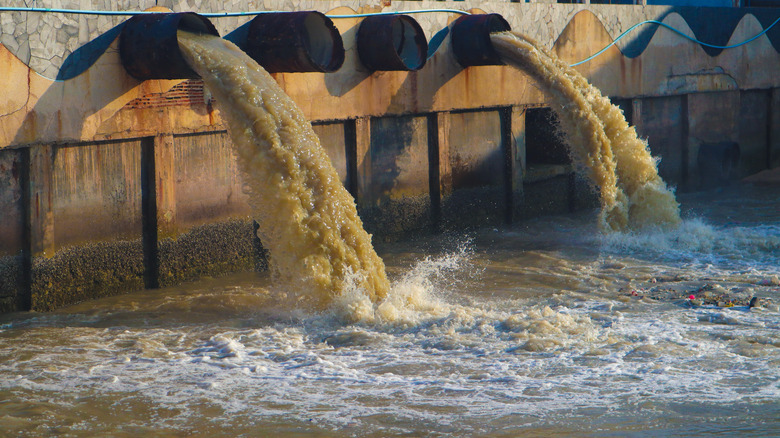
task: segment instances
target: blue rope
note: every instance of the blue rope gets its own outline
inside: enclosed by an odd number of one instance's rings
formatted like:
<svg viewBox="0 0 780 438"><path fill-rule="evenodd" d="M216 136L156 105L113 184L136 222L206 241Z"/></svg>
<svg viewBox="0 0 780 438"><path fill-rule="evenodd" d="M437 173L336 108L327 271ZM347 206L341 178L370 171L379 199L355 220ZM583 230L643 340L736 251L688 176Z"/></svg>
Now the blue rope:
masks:
<svg viewBox="0 0 780 438"><path fill-rule="evenodd" d="M602 54L635 29L640 26L647 24L654 24L666 28L688 40L706 47L718 49L732 49L750 43L766 33L780 21L779 17L772 24L756 35L740 43L724 46L709 44L687 35L675 28L657 20L646 20L632 26L621 34L612 42L605 47L589 57L569 66L574 67L590 61ZM5 7L0 7L0 12L23 12L64 13L111 16L127 16L160 13L149 11L105 11L45 8ZM366 17L376 15L389 15L435 13L452 13L470 15L470 12L454 9L427 9L423 10L414 10L356 14L342 14L326 15L333 19ZM252 11L246 12L204 13L199 15L207 17L231 17L248 16L272 13L277 13L286 11Z"/></svg>
<svg viewBox="0 0 780 438"><path fill-rule="evenodd" d="M333 18L337 19L342 18L355 18L372 16L379 15L391 15L414 14L418 14L436 12L443 12L460 14L465 15L472 15L469 12L455 9L430 9L426 10L420 10L398 11L383 12L373 13L351 14L337 15L332 15L326 14L329 18Z"/></svg>
<svg viewBox="0 0 780 438"><path fill-rule="evenodd" d="M703 46L718 49L732 49L750 43L766 33L780 21L778 17L772 24L756 35L742 42L733 45L723 46L715 45L703 42L693 37L688 36L679 30L662 22L655 20L649 20L643 21L632 26L621 34L612 42L605 47L589 57L569 66L574 67L583 64L597 57L616 44L621 39L636 28L645 24L655 24L668 29L686 39Z"/></svg>
<svg viewBox="0 0 780 438"><path fill-rule="evenodd" d="M118 16L128 16L152 14L161 13L158 11L107 11L64 9L52 8L4 7L0 7L0 12L31 12L54 13L63 13L87 15ZM391 15L410 14L433 13L444 12L470 15L470 12L454 9L428 9L424 10L396 11L388 12L353 14L342 14L326 15L331 18L356 18L377 15ZM232 12L210 13L204 13L198 14L208 18L251 16L271 13L290 12L288 11L250 11L246 12Z"/></svg>

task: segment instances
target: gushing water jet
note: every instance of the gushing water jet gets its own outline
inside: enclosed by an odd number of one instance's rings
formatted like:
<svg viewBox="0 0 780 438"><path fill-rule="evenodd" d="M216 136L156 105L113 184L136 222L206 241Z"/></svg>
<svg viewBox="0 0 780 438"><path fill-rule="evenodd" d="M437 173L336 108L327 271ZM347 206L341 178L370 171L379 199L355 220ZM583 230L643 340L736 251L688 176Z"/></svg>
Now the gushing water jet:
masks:
<svg viewBox="0 0 780 438"><path fill-rule="evenodd" d="M646 142L638 137L634 128L628 125L622 111L581 75L536 41L524 35L508 32L491 34L491 43L502 59L529 74L543 85L552 98L553 108L558 114L563 129L567 136L571 154L576 164L585 170L600 192L601 206L600 227L606 231L620 231L628 229L662 226L675 226L680 223L679 206L672 191L658 175L656 162L651 155Z"/></svg>
<svg viewBox="0 0 780 438"><path fill-rule="evenodd" d="M383 262L376 253L357 213L355 202L342 183L312 128L300 109L265 70L237 47L228 41L208 35L179 31L179 37L186 60L201 76L213 94L226 122L244 179L249 189L253 216L259 225L258 233L265 247L269 249L272 269L307 302L321 308L344 293L358 291L374 302L383 299L390 288Z"/></svg>

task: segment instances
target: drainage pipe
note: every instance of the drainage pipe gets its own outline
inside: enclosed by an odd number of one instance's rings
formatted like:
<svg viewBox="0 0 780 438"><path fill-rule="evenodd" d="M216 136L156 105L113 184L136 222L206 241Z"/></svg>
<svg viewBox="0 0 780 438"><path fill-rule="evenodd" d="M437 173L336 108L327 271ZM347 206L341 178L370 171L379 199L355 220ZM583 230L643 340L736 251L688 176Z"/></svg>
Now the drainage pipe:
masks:
<svg viewBox="0 0 780 438"><path fill-rule="evenodd" d="M272 13L258 15L250 22L246 37L236 41L237 45L269 72L332 72L338 70L344 62L345 54L342 38L331 19L318 11L306 11L302 12L292 12Z"/></svg>
<svg viewBox="0 0 780 438"><path fill-rule="evenodd" d="M457 62L464 67L486 65L504 65L499 55L492 46L490 34L496 32L502 32L512 30L509 24L500 14L479 14L459 17L451 26L450 35L452 50Z"/></svg>
<svg viewBox="0 0 780 438"><path fill-rule="evenodd" d="M416 71L424 66L428 49L428 45L423 30L417 21L406 15L376 15L365 18L361 23L357 33L357 48L359 57L363 65L374 71Z"/></svg>
<svg viewBox="0 0 780 438"><path fill-rule="evenodd" d="M219 37L219 33L207 18L192 12L182 13L158 13L137 15L129 19L125 24L120 35L119 44L120 58L125 69L131 76L142 81L150 79L196 79L200 77L189 66L180 52L177 34L178 30L184 30L197 33L206 33Z"/></svg>

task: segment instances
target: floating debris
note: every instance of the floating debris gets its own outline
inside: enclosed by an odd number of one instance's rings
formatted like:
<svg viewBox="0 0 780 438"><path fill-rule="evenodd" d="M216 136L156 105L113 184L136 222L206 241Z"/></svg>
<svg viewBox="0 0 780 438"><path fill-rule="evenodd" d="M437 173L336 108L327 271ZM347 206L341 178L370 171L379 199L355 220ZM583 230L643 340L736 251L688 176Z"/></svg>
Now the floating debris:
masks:
<svg viewBox="0 0 780 438"><path fill-rule="evenodd" d="M621 295L627 299L633 298L661 302L673 302L688 307L711 306L723 308L739 307L754 308L767 308L771 309L777 307L771 298L755 296L744 291L733 291L716 284L705 284L694 289L686 288L682 289L666 286L657 286L646 288L624 288L620 290Z"/></svg>

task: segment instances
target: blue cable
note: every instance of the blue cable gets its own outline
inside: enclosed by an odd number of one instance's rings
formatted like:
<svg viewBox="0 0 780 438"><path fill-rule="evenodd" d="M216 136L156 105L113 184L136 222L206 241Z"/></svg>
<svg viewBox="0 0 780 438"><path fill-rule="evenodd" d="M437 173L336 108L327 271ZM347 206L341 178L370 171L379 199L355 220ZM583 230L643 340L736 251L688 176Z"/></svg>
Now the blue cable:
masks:
<svg viewBox="0 0 780 438"><path fill-rule="evenodd" d="M161 13L157 11L107 11L64 9L52 8L0 7L0 12L32 12L55 13L65 13L87 15L118 16L126 16L141 15ZM389 15L412 14L443 12L455 13L467 15L471 15L469 12L455 9L427 9L425 10L398 11L373 13L334 15L326 15L331 18L354 18L365 17L375 15ZM199 13L205 17L234 17L258 15L271 13L290 12L288 11L251 11L247 12Z"/></svg>
<svg viewBox="0 0 780 438"><path fill-rule="evenodd" d="M707 43L698 40L683 33L677 29L657 20L649 20L643 21L632 26L621 34L611 43L586 59L570 65L571 68L585 63L595 58L603 53L636 28L645 24L655 24L666 28L688 40L706 47L718 49L729 49L739 47L755 40L766 33L780 21L778 17L772 24L756 35L742 42L736 44L725 46L720 46Z"/></svg>
<svg viewBox="0 0 780 438"><path fill-rule="evenodd" d="M379 15L394 15L413 14L417 14L435 12L442 12L455 13L465 15L472 15L469 12L455 9L429 9L427 10L420 10L398 11L394 11L373 13L351 14L338 15L334 15L324 14L331 18L355 18L372 16Z"/></svg>
<svg viewBox="0 0 780 438"><path fill-rule="evenodd" d="M756 35L742 42L726 46L720 46L706 43L685 34L675 28L657 20L646 20L632 26L621 34L612 42L605 47L589 57L569 66L574 67L586 63L599 56L640 25L653 24L666 28L688 40L706 47L718 49L732 49L750 43L766 33L780 21L779 17L772 24ZM160 13L149 11L104 11L46 8L0 7L0 12L47 12L113 16L127 16ZM389 15L435 13L441 12L471 15L469 12L455 9L427 9L423 10L398 11L373 13L333 15L326 15L331 18L337 19L342 18L357 18L378 15ZM204 13L199 15L207 17L229 17L248 16L272 13L277 13L286 11L252 11L246 12Z"/></svg>

